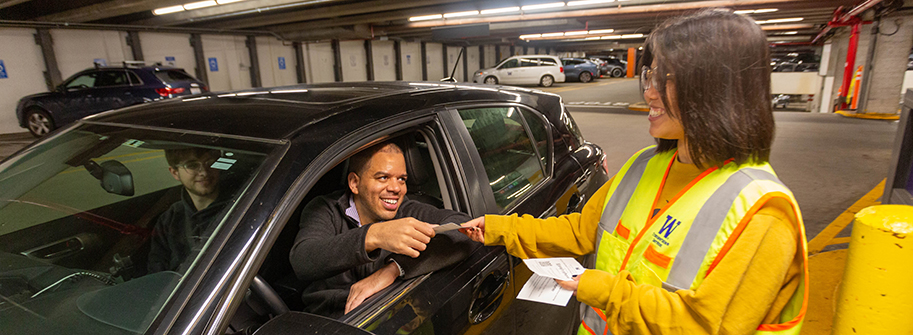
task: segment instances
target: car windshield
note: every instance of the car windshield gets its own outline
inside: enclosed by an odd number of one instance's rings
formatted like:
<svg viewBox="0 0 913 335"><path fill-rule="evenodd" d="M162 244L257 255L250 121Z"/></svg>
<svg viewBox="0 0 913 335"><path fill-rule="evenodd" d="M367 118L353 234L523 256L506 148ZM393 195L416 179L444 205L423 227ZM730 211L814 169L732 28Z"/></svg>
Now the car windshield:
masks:
<svg viewBox="0 0 913 335"><path fill-rule="evenodd" d="M132 334L144 332L201 253L208 247L211 236L217 235L255 175L259 172L266 156L276 145L248 140L230 139L214 135L197 135L96 125L83 125L28 149L0 164L0 321L0 334Z"/></svg>

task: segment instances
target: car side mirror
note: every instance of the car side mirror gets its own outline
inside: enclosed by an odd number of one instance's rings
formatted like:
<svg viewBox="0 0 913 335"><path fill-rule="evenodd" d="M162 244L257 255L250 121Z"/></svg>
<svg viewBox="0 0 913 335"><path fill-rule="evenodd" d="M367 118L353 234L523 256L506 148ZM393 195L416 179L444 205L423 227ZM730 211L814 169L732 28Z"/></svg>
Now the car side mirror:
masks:
<svg viewBox="0 0 913 335"><path fill-rule="evenodd" d="M301 312L288 312L272 319L255 331L254 335L295 334L326 334L349 335L370 335L370 332L355 327L330 318Z"/></svg>
<svg viewBox="0 0 913 335"><path fill-rule="evenodd" d="M119 195L128 196L134 195L134 184L132 174L126 166L115 160L109 160L101 163L100 165L90 160L84 166L91 175L100 181L102 187L106 192Z"/></svg>

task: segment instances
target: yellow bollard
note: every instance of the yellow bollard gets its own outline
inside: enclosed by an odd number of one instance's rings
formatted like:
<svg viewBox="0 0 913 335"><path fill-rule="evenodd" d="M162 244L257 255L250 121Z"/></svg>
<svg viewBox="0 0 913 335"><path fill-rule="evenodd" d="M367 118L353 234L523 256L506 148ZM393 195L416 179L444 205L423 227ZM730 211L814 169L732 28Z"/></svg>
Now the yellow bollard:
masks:
<svg viewBox="0 0 913 335"><path fill-rule="evenodd" d="M913 206L897 205L879 205L865 208L856 214L842 283L840 289L832 334L837 335L864 334L913 334L913 317L910 313L913 309L913 264Z"/></svg>

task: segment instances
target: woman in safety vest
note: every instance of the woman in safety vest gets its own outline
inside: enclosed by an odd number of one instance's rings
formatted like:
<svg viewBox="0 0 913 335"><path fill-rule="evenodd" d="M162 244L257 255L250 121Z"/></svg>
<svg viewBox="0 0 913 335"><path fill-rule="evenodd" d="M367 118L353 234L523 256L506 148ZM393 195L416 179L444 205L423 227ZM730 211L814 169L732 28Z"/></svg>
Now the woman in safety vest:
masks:
<svg viewBox="0 0 913 335"><path fill-rule="evenodd" d="M651 33L645 44L640 81L649 110L649 131L658 143L633 155L615 176L590 198L582 212L548 218L486 215L463 224L465 234L487 245L504 245L511 254L523 258L562 257L596 253L595 267L569 281L559 281L560 286L573 291L584 305L578 334L798 334L806 311L808 278L805 237L801 214L792 193L781 183L768 163L774 128L770 89L769 48L765 33L749 18L721 10L708 10L664 23Z"/></svg>

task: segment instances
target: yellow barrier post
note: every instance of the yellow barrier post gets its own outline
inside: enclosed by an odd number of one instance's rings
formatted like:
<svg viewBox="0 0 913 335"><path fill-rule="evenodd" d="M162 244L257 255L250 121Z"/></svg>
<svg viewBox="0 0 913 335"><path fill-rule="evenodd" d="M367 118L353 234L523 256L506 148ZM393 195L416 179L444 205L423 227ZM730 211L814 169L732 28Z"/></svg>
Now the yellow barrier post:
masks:
<svg viewBox="0 0 913 335"><path fill-rule="evenodd" d="M856 214L842 283L840 288L832 335L866 334L913 334L913 318L910 314L913 309L913 249L913 206L897 205L880 205L864 208Z"/></svg>

